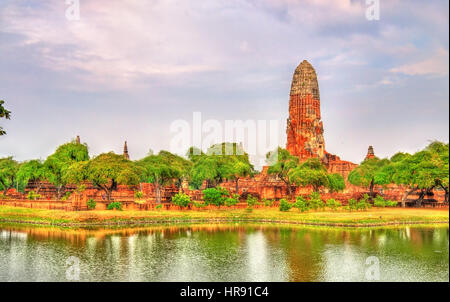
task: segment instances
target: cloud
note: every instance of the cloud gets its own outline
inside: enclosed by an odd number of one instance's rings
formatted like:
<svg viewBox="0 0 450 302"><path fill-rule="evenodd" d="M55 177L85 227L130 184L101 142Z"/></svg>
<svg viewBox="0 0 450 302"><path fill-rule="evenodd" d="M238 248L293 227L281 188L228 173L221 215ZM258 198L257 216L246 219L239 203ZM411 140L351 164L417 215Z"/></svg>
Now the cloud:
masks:
<svg viewBox="0 0 450 302"><path fill-rule="evenodd" d="M412 76L419 75L432 75L443 76L448 75L449 67L449 53L446 49L440 48L435 55L428 59L413 63L402 65L398 67L392 68L390 71L394 73L400 73Z"/></svg>

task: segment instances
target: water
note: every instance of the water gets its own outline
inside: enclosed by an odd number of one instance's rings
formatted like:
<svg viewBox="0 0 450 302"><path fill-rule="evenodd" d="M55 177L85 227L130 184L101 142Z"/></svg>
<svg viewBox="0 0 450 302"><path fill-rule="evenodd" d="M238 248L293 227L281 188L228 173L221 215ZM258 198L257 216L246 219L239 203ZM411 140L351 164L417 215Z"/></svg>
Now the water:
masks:
<svg viewBox="0 0 450 302"><path fill-rule="evenodd" d="M344 229L289 227L262 225L209 225L175 226L123 229L99 229L95 230L10 226L0 225L0 281L116 281L369 281L374 278L383 281L449 281L449 225L438 227L407 227L376 229Z"/></svg>

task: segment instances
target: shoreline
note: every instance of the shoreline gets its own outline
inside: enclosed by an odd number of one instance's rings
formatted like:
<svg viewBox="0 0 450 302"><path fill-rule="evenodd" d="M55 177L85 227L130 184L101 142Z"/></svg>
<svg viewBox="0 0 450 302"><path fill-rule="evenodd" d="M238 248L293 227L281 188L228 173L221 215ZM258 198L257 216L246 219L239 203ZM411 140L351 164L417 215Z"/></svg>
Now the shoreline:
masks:
<svg viewBox="0 0 450 302"><path fill-rule="evenodd" d="M128 220L112 222L104 221L106 222L72 223L56 223L41 221L24 220L6 219L0 218L0 226L3 224L16 224L67 228L86 227L117 226L121 227L134 226L141 225L139 226L161 225L174 224L174 225L208 223L215 224L240 223L273 224L285 225L295 225L312 226L325 227L348 228L365 228L389 226L412 225L416 225L449 224L449 221L396 221L376 223L338 223L316 222L293 221L285 220L250 219L228 219L208 218L198 219L176 220Z"/></svg>
<svg viewBox="0 0 450 302"><path fill-rule="evenodd" d="M190 224L207 223L211 224L230 223L252 223L290 225L296 225L345 228L377 227L403 225L432 224L449 224L449 211L441 209L413 209L391 208L375 208L365 211L319 211L302 213L298 211L281 212L278 208L240 209L227 209L198 211L192 210L176 211L168 210L146 211L104 211L100 210L90 211L69 211L38 209L4 206L0 206L0 225L11 223L15 224L49 226L73 228L79 227L114 226L123 227L141 225L182 224Z"/></svg>

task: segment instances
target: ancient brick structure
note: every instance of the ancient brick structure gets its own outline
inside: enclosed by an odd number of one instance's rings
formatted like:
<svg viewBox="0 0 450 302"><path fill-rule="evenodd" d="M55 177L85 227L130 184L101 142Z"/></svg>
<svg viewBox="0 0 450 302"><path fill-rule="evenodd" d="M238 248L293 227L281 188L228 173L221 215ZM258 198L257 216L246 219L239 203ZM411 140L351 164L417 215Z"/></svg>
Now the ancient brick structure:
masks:
<svg viewBox="0 0 450 302"><path fill-rule="evenodd" d="M365 160L370 159L375 157L373 146L369 146L367 156L366 154Z"/></svg>
<svg viewBox="0 0 450 302"><path fill-rule="evenodd" d="M124 144L123 155L124 157L129 160L130 159L128 151L127 142L126 140Z"/></svg>
<svg viewBox="0 0 450 302"><path fill-rule="evenodd" d="M287 150L292 154L299 157L302 160L314 157L323 158L325 153L325 143L323 135L323 124L321 120L320 107L320 97L317 76L315 71L310 63L305 60L296 68L293 78L290 92L289 111L289 117L287 121Z"/></svg>
<svg viewBox="0 0 450 302"><path fill-rule="evenodd" d="M290 92L289 111L289 117L287 121L287 144L286 149L292 154L299 157L300 161L315 157L321 159L331 173L339 173L346 179L348 173L358 165L347 161L342 161L338 156L328 153L325 149L324 130L320 110L320 96L317 75L313 67L308 61L304 60L296 69L294 73Z"/></svg>

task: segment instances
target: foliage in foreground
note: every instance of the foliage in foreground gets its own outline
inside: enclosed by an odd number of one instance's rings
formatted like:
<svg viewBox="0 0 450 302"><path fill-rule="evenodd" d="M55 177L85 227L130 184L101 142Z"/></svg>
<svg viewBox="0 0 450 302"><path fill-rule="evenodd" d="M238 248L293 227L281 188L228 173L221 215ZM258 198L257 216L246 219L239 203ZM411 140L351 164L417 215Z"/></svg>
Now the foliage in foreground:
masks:
<svg viewBox="0 0 450 302"><path fill-rule="evenodd" d="M114 210L114 209L118 210L122 210L122 203L120 202L111 202L109 205L108 203L107 210Z"/></svg>
<svg viewBox="0 0 450 302"><path fill-rule="evenodd" d="M186 194L182 193L178 193L172 197L172 200L174 204L183 208L187 207L191 201L191 197Z"/></svg>

